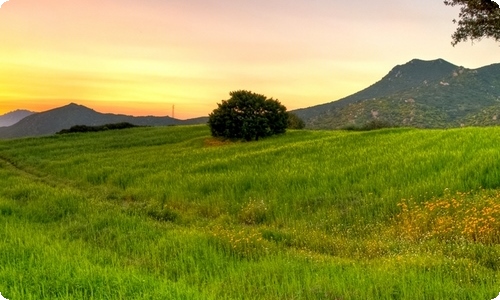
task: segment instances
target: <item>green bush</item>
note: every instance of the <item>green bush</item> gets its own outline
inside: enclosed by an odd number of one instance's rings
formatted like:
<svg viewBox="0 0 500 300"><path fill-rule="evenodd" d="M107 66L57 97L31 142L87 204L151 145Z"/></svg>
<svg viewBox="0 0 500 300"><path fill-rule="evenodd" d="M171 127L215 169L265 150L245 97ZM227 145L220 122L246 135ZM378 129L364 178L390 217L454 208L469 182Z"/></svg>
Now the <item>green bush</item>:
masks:
<svg viewBox="0 0 500 300"><path fill-rule="evenodd" d="M294 113L290 112L288 112L288 121L287 128L290 129L304 129L305 127L305 122L298 116Z"/></svg>
<svg viewBox="0 0 500 300"><path fill-rule="evenodd" d="M367 131L380 129L387 128L393 128L397 127L397 126L387 121L375 119L366 123L360 127L353 124L343 127L344 130L353 131Z"/></svg>
<svg viewBox="0 0 500 300"><path fill-rule="evenodd" d="M230 92L231 99L227 100L223 100L214 111L210 114L208 123L211 130L212 136L234 139L257 140L261 137L272 136L270 135L285 133L288 123L288 115L285 107L277 100L269 99L263 95L258 94L243 90Z"/></svg>

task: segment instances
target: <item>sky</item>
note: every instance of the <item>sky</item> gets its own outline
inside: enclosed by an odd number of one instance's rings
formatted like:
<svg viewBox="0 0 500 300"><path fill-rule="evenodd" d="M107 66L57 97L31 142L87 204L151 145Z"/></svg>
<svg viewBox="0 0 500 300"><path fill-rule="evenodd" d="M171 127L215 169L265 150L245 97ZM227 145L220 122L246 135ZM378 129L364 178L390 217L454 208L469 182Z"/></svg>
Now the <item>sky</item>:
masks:
<svg viewBox="0 0 500 300"><path fill-rule="evenodd" d="M9 0L0 6L0 114L19 109L42 111L73 103L84 105L100 112L136 115L172 116L182 119L208 115L221 101L229 98L229 91L248 90L278 100L290 110L334 101L359 91L378 81L394 67L416 58L426 60L441 58L460 66L475 68L500 62L500 44L488 39L451 46L451 36L456 28L452 20L458 17L459 8L445 6L442 0L366 0L350 1L328 0L113 0Z"/></svg>

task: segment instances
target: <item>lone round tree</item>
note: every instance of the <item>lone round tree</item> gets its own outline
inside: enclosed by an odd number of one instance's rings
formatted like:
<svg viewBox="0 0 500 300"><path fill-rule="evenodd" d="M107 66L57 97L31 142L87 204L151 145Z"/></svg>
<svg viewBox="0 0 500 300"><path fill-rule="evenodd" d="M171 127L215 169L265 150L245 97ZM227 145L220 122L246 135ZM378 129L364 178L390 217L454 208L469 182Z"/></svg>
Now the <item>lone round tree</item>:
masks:
<svg viewBox="0 0 500 300"><path fill-rule="evenodd" d="M262 95L243 90L230 92L231 99L223 100L214 111L210 114L208 123L213 137L222 137L234 139L257 140L261 137L270 136L276 134L285 133L287 127L288 115L285 108L278 100L270 99Z"/></svg>

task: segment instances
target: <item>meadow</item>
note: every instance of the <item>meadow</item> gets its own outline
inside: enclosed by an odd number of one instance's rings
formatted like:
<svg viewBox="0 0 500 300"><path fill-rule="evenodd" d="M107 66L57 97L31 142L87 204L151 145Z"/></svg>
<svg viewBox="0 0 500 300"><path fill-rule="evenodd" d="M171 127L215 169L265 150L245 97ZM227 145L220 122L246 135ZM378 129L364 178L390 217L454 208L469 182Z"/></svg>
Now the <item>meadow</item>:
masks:
<svg viewBox="0 0 500 300"><path fill-rule="evenodd" d="M232 142L211 138L207 126L137 128L91 133L81 133L0 141L0 293L9 300L28 299L369 299L493 299L500 291L500 127L427 130L400 128L362 132L340 131L292 131L256 142Z"/></svg>

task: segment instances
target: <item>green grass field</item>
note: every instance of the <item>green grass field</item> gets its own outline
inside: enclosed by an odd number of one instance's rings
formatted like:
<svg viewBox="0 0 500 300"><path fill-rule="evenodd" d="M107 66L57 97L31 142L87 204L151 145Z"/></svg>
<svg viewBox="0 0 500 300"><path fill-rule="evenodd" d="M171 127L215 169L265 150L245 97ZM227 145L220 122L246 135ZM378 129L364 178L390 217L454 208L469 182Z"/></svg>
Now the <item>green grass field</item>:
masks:
<svg viewBox="0 0 500 300"><path fill-rule="evenodd" d="M500 291L500 128L469 128L446 130L389 129L366 132L327 131L296 131L255 142L226 142L211 138L207 126L156 127L0 141L0 293L10 300L45 299L420 299L493 299Z"/></svg>

